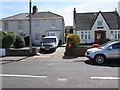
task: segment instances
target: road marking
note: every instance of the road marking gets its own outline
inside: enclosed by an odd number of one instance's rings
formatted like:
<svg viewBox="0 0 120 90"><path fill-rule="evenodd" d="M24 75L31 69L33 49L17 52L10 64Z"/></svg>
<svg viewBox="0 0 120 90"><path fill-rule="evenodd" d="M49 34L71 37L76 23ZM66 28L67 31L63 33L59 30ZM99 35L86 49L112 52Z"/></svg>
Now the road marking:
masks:
<svg viewBox="0 0 120 90"><path fill-rule="evenodd" d="M0 74L0 76L5 77L20 77L33 78L47 78L47 76L45 75L38 76L28 75L18 75L6 74Z"/></svg>
<svg viewBox="0 0 120 90"><path fill-rule="evenodd" d="M119 77L89 77L92 79L96 79L109 80L116 80L120 79Z"/></svg>
<svg viewBox="0 0 120 90"><path fill-rule="evenodd" d="M65 78L58 78L58 81L67 81L67 79Z"/></svg>

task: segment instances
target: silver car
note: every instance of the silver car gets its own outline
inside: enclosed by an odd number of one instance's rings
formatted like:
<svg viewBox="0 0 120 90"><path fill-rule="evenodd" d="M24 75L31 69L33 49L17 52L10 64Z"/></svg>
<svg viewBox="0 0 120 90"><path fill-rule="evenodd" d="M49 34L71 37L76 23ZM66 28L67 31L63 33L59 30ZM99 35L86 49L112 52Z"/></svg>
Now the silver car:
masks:
<svg viewBox="0 0 120 90"><path fill-rule="evenodd" d="M120 41L115 41L113 42L109 42L102 45L100 47L88 49L85 54L85 56L89 58L90 60L94 60L97 64L101 64L105 62L106 59L116 59L120 58Z"/></svg>

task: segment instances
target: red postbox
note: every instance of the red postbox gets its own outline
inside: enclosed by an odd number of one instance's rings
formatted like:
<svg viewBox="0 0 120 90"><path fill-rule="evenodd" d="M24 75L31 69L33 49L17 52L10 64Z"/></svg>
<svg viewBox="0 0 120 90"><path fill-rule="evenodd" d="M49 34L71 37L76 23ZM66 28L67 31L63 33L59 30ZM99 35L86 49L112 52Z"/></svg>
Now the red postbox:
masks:
<svg viewBox="0 0 120 90"><path fill-rule="evenodd" d="M68 42L68 48L71 48L72 46L72 42Z"/></svg>

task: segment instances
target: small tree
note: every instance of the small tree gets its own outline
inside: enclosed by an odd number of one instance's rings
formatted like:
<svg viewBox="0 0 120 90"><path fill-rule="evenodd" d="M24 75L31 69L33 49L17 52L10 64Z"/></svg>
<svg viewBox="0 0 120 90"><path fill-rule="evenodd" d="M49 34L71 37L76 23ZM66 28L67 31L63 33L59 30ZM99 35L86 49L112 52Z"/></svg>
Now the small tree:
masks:
<svg viewBox="0 0 120 90"><path fill-rule="evenodd" d="M2 48L10 48L12 44L13 45L15 41L15 35L12 33L3 32L2 37Z"/></svg>
<svg viewBox="0 0 120 90"><path fill-rule="evenodd" d="M22 36L18 36L17 35L16 40L14 44L14 47L17 48L23 48L25 45L25 41L23 37Z"/></svg>

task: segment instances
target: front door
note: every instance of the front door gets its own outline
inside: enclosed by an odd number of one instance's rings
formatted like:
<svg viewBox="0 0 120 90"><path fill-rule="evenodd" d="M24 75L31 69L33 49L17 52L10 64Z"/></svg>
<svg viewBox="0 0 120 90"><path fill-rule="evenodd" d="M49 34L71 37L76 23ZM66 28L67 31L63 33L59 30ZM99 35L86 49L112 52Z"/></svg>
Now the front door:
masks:
<svg viewBox="0 0 120 90"><path fill-rule="evenodd" d="M95 31L95 42L99 40L100 41L106 39L106 31L100 30L99 31Z"/></svg>

